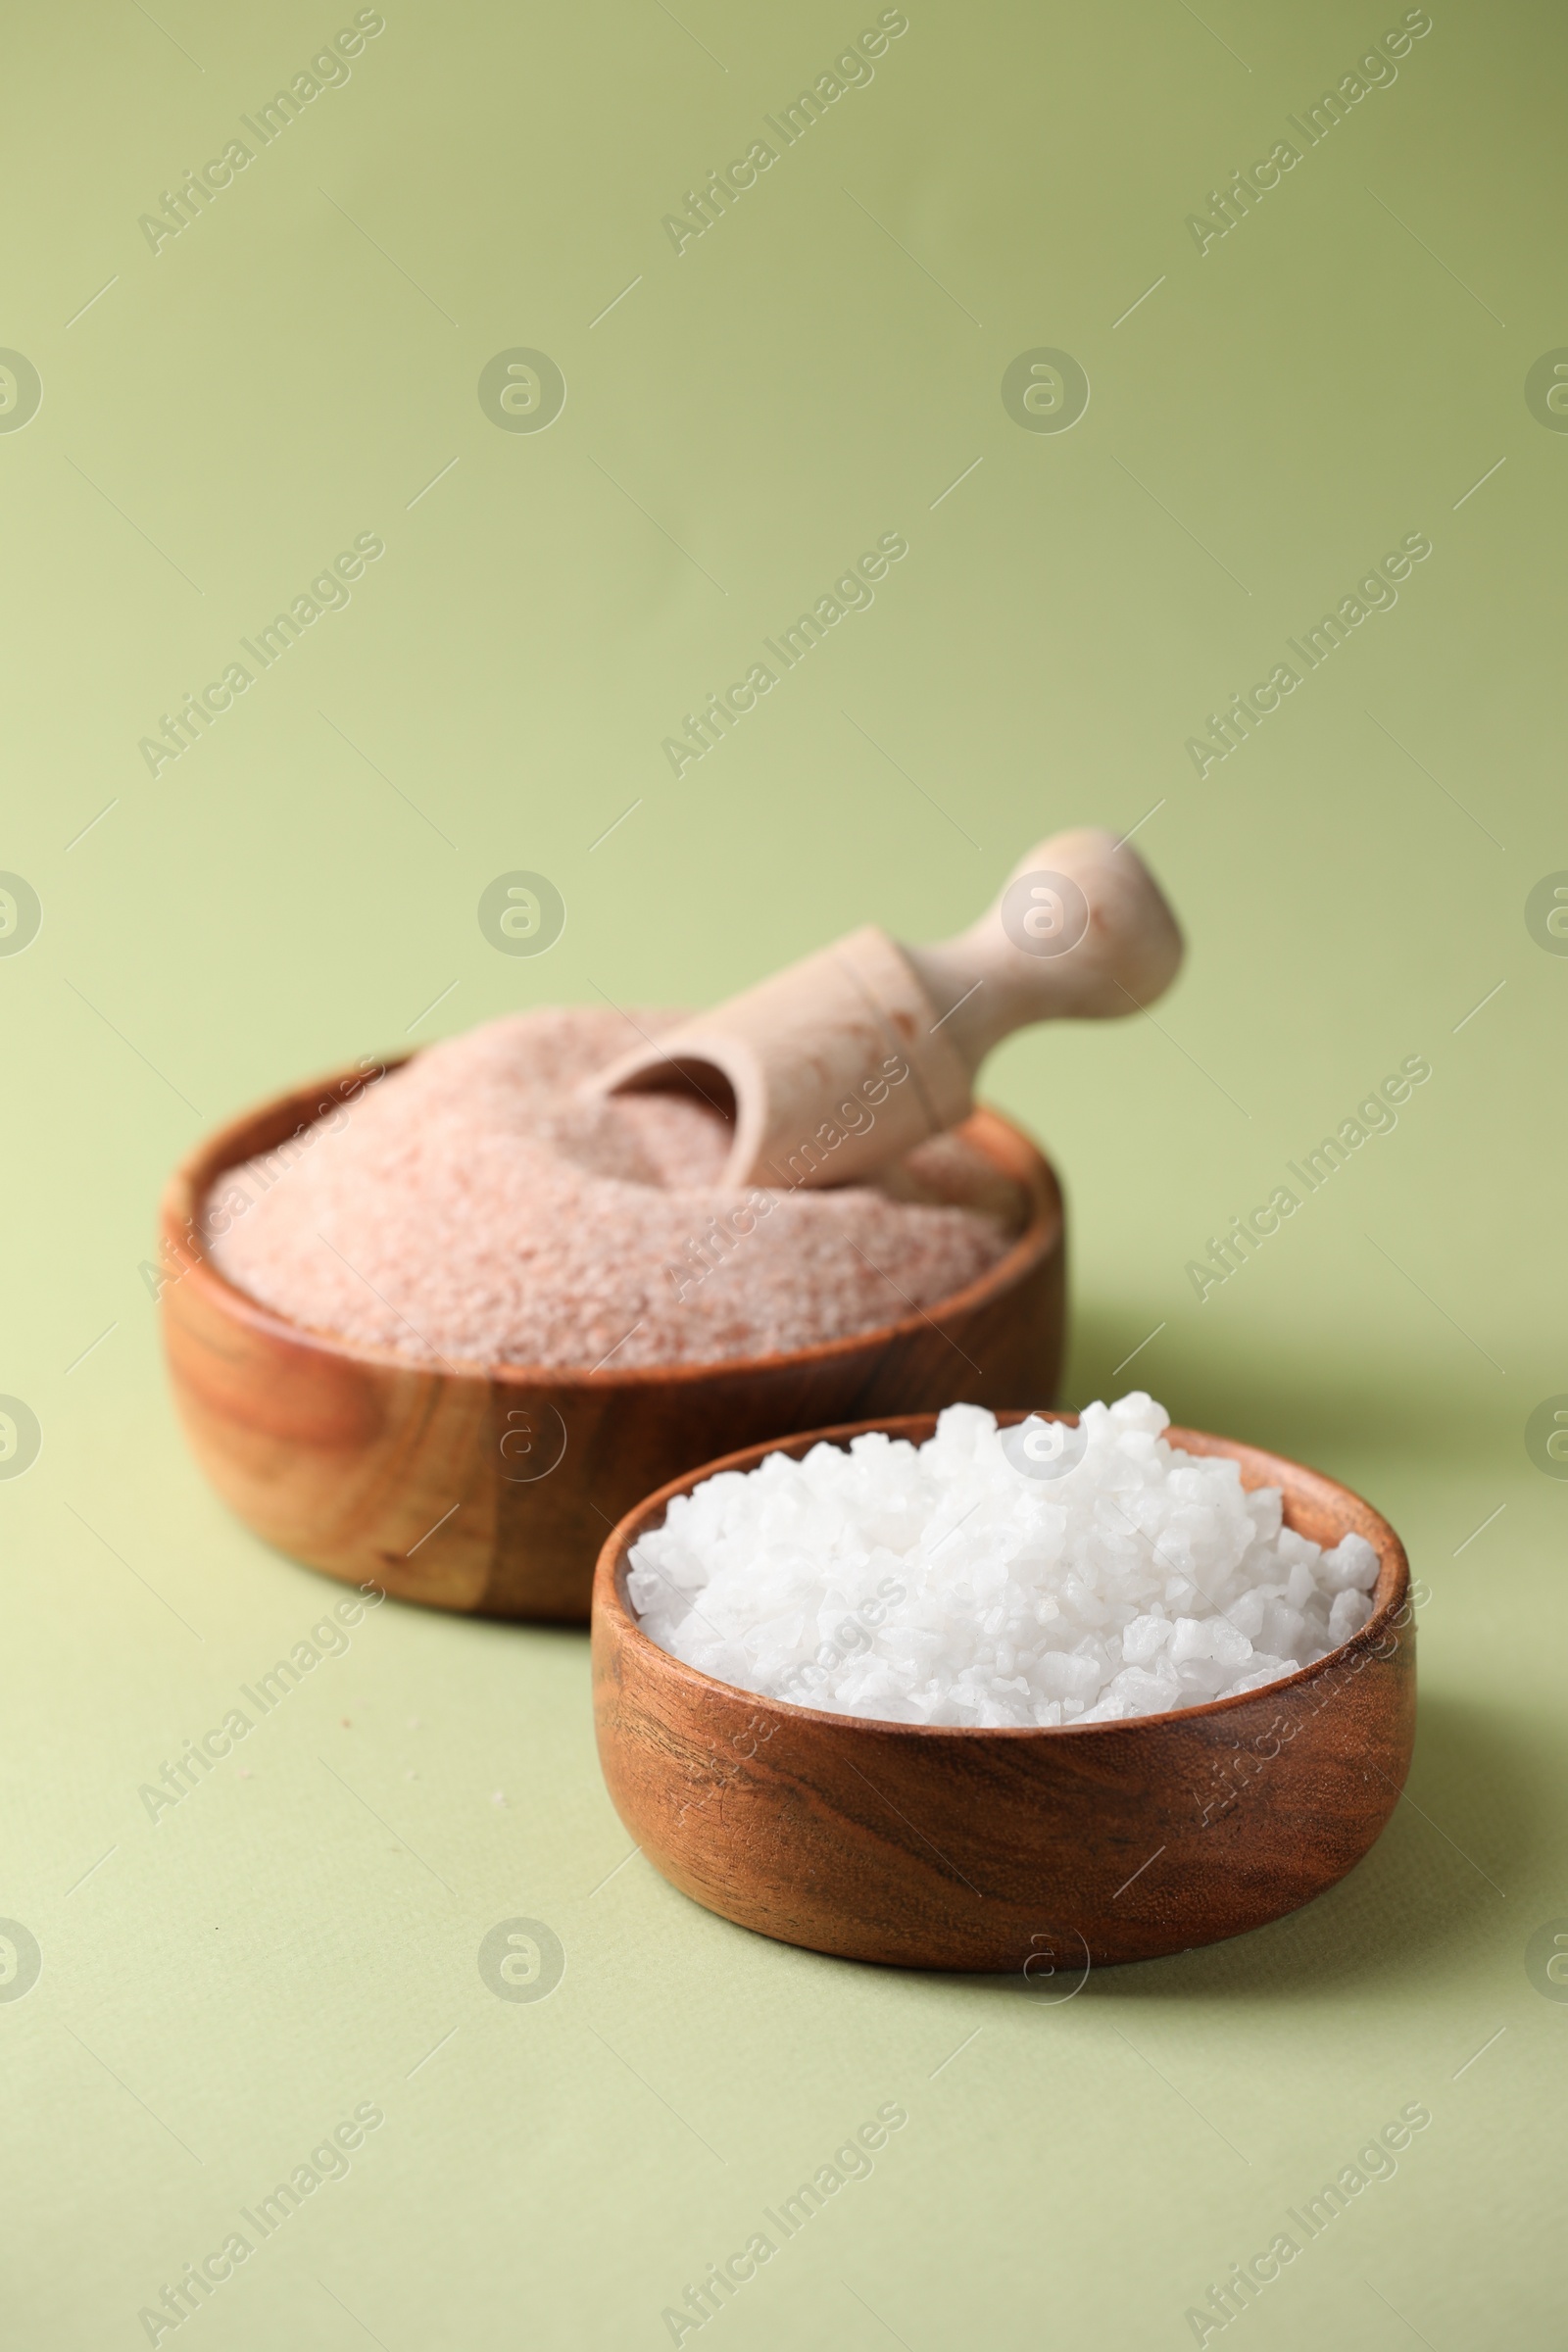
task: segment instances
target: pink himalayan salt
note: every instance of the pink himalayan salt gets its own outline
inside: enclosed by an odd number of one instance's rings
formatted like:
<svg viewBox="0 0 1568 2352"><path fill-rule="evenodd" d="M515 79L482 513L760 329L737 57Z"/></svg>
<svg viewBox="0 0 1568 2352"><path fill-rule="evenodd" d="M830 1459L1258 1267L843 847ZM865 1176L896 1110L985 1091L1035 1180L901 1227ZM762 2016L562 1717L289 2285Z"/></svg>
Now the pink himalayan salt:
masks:
<svg viewBox="0 0 1568 2352"><path fill-rule="evenodd" d="M577 1371L714 1361L805 1348L904 1318L975 1280L1004 1254L1027 1212L1023 1195L955 1135L932 1139L873 1187L780 1193L748 1236L701 1254L711 1224L750 1197L719 1186L727 1131L698 1101L657 1094L585 1103L575 1084L626 1049L627 1022L612 1010L543 1009L498 1020L430 1048L293 1146L283 1171L277 1153L224 1173L205 1204L211 1257L225 1278L275 1311L309 1328L392 1350L416 1362L509 1363ZM655 1035L681 1015L638 1011L640 1030Z"/></svg>

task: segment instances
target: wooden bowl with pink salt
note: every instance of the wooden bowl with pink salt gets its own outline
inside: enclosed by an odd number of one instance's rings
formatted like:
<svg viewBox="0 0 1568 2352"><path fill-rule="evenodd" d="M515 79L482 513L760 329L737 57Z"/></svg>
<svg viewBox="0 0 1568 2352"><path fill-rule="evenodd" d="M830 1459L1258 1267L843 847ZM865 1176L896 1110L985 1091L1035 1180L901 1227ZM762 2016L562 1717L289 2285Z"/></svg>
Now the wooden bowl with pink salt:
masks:
<svg viewBox="0 0 1568 2352"><path fill-rule="evenodd" d="M324 1573L433 1606L516 1619L586 1623L596 1556L609 1530L649 1492L716 1456L821 1424L929 1411L959 1398L993 1406L1054 1400L1064 1334L1064 1243L1061 1194L1051 1166L1027 1135L985 1108L938 1144L978 1171L996 1226L982 1270L939 1296L919 1287L943 1261L928 1237L949 1233L930 1192L781 1195L764 1244L724 1226L733 1271L711 1240L722 1196L628 1184L602 1129L557 1118L551 1149L591 1172L562 1191L539 1152L539 1107L505 1059L521 1028L503 1021L397 1063L364 1065L266 1102L203 1142L171 1178L162 1206L160 1300L172 1388L195 1457L224 1501L267 1543ZM620 1265L636 1218L651 1219L648 1310L620 1337L614 1286L596 1286L595 1264ZM433 1157L452 1102L491 1103L492 1126L471 1151ZM558 1014L546 1038L555 1077L573 1076L595 1015ZM768 1332L819 1328L854 1292L860 1327L799 1344L763 1345ZM806 1297L791 1298L786 1229L798 1217ZM629 1111L597 1105L592 1121L670 1118L667 1105ZM665 1296L683 1266L692 1277L681 1320ZM901 1259L894 1247L906 1228L928 1239ZM511 1338L540 1332L531 1359ZM669 1233L691 1234L674 1267ZM653 1127L636 1147L659 1158ZM608 1035L587 1042L606 1060Z"/></svg>

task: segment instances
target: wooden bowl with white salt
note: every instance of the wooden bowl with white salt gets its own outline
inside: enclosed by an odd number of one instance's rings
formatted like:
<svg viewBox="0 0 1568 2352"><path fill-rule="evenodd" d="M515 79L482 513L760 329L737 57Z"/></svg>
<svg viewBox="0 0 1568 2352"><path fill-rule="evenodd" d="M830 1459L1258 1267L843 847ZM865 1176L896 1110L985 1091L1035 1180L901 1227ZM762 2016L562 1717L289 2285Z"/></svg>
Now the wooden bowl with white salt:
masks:
<svg viewBox="0 0 1568 2352"><path fill-rule="evenodd" d="M1396 1804L1412 1752L1415 1709L1414 1628L1405 1551L1389 1522L1344 1486L1296 1462L1207 1433L1168 1428L1167 1441L1192 1455L1230 1457L1245 1489L1280 1488L1286 1526L1327 1549L1354 1532L1378 1558L1370 1618L1342 1646L1268 1687L1165 1713L1054 1728L968 1729L884 1721L787 1703L712 1678L660 1647L643 1629L626 1592L630 1552L678 1497L722 1471L752 1472L772 1451L800 1460L818 1442L842 1445L873 1429L922 1445L937 1427L931 1413L824 1429L733 1453L663 1487L624 1519L603 1545L594 1589L593 1658L598 1749L611 1795L632 1839L674 1886L725 1919L783 1941L846 1958L913 1968L1020 1975L1037 1998L1070 1997L1094 1967L1170 1955L1274 1922L1331 1887L1367 1853Z"/></svg>
<svg viewBox="0 0 1568 2352"><path fill-rule="evenodd" d="M595 1557L608 1530L648 1492L694 1464L784 1432L849 1417L926 1410L960 1396L991 1405L1054 1397L1064 1337L1063 1201L1052 1167L1027 1136L991 1111L978 1109L957 1132L1017 1194L1018 1224L1005 1253L965 1288L887 1324L793 1351L705 1362L570 1372L513 1363L416 1363L399 1352L312 1329L263 1304L218 1271L203 1232L204 1205L224 1172L308 1138L313 1125L355 1103L368 1081L360 1068L276 1097L206 1140L171 1178L162 1206L161 1308L167 1356L179 1414L196 1458L222 1498L265 1542L347 1583L374 1583L398 1598L505 1618L582 1623L588 1618Z"/></svg>

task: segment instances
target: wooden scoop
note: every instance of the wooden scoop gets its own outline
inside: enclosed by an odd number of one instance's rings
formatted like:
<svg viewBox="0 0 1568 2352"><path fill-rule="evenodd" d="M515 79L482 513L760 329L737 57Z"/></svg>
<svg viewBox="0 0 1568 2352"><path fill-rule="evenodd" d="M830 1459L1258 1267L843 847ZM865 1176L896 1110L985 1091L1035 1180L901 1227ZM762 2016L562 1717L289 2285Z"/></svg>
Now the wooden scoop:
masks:
<svg viewBox="0 0 1568 2352"><path fill-rule="evenodd" d="M1078 829L1053 836L1020 860L995 904L964 933L932 948L904 947L877 926L866 926L622 1057L588 1083L594 1094L676 1088L699 1093L733 1120L733 1145L720 1182L731 1188L825 1186L859 1180L970 1114L974 1074L991 1047L1019 1027L1050 1018L1107 1018L1137 1010L1161 994L1179 967L1183 942L1168 906L1136 852L1102 829Z"/></svg>

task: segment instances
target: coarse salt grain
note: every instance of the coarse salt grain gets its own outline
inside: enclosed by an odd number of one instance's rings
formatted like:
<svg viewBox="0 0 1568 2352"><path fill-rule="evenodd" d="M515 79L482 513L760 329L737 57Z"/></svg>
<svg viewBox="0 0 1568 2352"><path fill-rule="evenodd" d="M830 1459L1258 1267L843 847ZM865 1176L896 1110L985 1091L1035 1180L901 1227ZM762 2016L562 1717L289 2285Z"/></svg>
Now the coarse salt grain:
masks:
<svg viewBox="0 0 1568 2352"><path fill-rule="evenodd" d="M904 1319L975 1281L1004 1253L1029 1212L1026 1197L956 1135L939 1136L909 1154L876 1187L744 1194L719 1184L729 1134L699 1102L656 1093L588 1102L575 1090L640 1033L657 1034L682 1016L639 1011L635 1030L616 1012L578 1008L534 1011L491 1023L428 1049L277 1152L223 1173L204 1203L204 1232L218 1271L265 1304L308 1328L394 1351L416 1362L503 1363L580 1371L718 1361L806 1348ZM744 1234L716 1225L759 1199L768 1204Z"/></svg>
<svg viewBox="0 0 1568 2352"><path fill-rule="evenodd" d="M1034 1419L1001 1433L991 1412L961 1403L941 1413L935 1436L920 1447L879 1433L813 1446L800 1462L774 1452L751 1473L722 1472L672 1502L662 1527L643 1536L631 1550L626 1592L646 1634L673 1655L719 1680L775 1699L876 1720L981 1728L1065 1726L1159 1713L1265 1687L1336 1649L1370 1619L1379 1558L1354 1532L1327 1550L1283 1525L1280 1489L1244 1491L1233 1459L1191 1455L1162 1439L1170 1416L1143 1392L1085 1408L1077 1432Z"/></svg>

